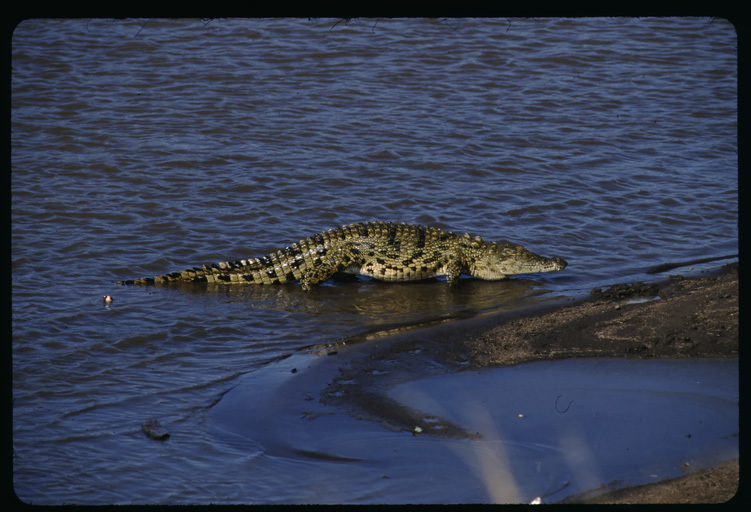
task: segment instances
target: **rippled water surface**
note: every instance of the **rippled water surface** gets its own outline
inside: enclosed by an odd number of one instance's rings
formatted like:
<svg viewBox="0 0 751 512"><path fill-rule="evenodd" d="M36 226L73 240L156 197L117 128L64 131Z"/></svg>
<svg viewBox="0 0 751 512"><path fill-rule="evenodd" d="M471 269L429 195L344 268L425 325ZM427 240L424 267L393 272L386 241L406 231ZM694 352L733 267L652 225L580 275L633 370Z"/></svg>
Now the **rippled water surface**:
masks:
<svg viewBox="0 0 751 512"><path fill-rule="evenodd" d="M42 504L299 502L315 493L295 493L296 475L317 462L264 461L269 473L257 472L258 450L229 447L206 422L206 413L244 379L270 374L281 357L315 357L404 328L514 309L562 296L577 296L596 286L651 278L644 270L661 263L729 255L737 252L737 42L733 26L720 18L628 19L568 19L310 20L26 20L12 36L11 128L12 318L14 489L23 501ZM335 225L372 220L414 222L519 243L540 254L563 256L570 264L563 272L519 277L503 282L467 281L456 291L439 282L389 285L368 281L331 282L307 294L297 287L117 287L115 281L184 269L199 264L261 255ZM408 484L393 481L346 495L355 502L411 501ZM172 434L167 443L148 440L139 427L148 418L158 418ZM288 480L266 477L283 470ZM258 377L261 387L276 382Z"/></svg>

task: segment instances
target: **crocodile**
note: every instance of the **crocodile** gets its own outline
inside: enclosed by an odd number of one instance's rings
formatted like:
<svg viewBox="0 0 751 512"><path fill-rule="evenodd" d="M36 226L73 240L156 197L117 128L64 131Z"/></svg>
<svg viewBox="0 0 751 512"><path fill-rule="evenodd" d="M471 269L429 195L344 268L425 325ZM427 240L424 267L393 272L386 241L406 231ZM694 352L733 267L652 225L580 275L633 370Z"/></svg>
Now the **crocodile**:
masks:
<svg viewBox="0 0 751 512"><path fill-rule="evenodd" d="M304 290L308 290L332 277L335 273L358 274L384 281L416 281L445 275L448 286L459 284L461 273L485 280L505 279L512 275L556 271L567 267L567 262L560 257L547 258L533 253L518 245L483 241L481 237L468 234L458 235L438 228L404 223L380 222L366 222L348 225L322 232L264 257L222 262L163 275L132 280L118 281L118 284L158 284L174 282L193 282L267 284L299 282Z"/></svg>

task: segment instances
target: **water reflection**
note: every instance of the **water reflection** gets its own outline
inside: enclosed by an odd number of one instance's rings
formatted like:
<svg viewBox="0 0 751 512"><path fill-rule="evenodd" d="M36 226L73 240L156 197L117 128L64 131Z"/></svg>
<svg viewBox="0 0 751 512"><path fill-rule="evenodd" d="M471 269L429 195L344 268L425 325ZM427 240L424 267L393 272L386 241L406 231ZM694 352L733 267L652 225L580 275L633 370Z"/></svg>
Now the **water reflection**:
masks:
<svg viewBox="0 0 751 512"><path fill-rule="evenodd" d="M409 283L384 283L362 277L345 282L330 282L306 292L296 285L236 285L189 283L170 283L156 286L160 288L168 288L191 294L214 294L226 297L234 303L245 304L253 308L318 318L315 326L325 329L331 325L355 328L358 333L370 337L380 331L391 333L400 329L431 324L445 320L465 318L498 311L508 308L521 308L533 303L535 298L547 292L543 280L517 278L492 282L465 278L459 287L450 288L441 279Z"/></svg>

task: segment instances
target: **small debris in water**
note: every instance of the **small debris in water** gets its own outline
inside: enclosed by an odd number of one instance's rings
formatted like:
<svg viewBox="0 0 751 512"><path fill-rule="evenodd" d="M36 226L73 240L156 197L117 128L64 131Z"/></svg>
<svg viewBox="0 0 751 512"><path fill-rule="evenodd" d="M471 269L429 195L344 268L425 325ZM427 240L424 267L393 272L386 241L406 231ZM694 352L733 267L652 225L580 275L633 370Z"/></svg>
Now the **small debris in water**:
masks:
<svg viewBox="0 0 751 512"><path fill-rule="evenodd" d="M412 431L413 435L418 435L422 433L423 431L423 429L421 427L417 426L415 426Z"/></svg>
<svg viewBox="0 0 751 512"><path fill-rule="evenodd" d="M169 438L170 435L157 419L149 419L142 424L141 427L146 436L154 440L163 441Z"/></svg>

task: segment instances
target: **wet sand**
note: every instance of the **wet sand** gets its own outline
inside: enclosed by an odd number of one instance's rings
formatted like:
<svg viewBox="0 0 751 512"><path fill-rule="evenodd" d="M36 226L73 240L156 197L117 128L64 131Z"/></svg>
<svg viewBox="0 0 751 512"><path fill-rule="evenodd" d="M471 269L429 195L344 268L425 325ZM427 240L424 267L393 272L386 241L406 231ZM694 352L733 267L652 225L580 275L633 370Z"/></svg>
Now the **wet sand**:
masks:
<svg viewBox="0 0 751 512"><path fill-rule="evenodd" d="M648 358L669 357L739 357L739 303L738 264L733 263L703 277L692 278L672 277L656 284L623 284L593 291L589 298L566 304L550 304L542 311L514 314L476 322L461 322L393 337L390 341L380 342L355 364L342 370L322 394L323 401L348 409L355 416L380 421L383 426L396 430L410 429L417 421L412 411L388 398L380 375L390 374L389 381L393 385L395 373L402 372L406 381L419 368L439 362L443 365L465 369L510 365L547 359L593 357ZM566 502L611 503L717 503L731 499L738 488L739 477L738 462L732 462L693 473L688 467L686 476L649 485L586 496L570 497ZM437 431L424 433L445 436L467 436L459 426L437 422Z"/></svg>

